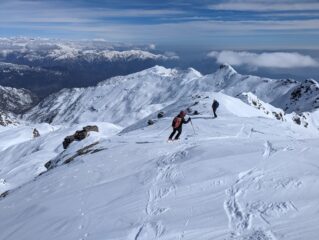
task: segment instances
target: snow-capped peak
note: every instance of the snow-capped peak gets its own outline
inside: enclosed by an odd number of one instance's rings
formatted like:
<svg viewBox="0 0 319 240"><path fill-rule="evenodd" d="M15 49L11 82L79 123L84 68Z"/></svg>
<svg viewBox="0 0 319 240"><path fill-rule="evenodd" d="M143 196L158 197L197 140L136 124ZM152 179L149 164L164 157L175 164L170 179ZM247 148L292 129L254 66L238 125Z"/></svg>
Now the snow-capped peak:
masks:
<svg viewBox="0 0 319 240"><path fill-rule="evenodd" d="M236 97L245 92L251 92L264 102L273 104L274 106L285 110L285 106L286 102L281 99L285 94L289 94L298 84L294 81L286 81L241 75L237 73L230 65L224 65L213 74L204 76L194 69L182 70L167 68L161 66L157 66L135 73L125 76L120 76L111 78L100 83L95 87L64 90L45 99L42 103L27 114L27 119L35 121L43 121L57 124L62 123L76 123L88 121L107 121L126 126L135 122L177 100L198 92L205 92L222 91L227 94ZM303 107L316 107L316 91L309 91L312 97L308 105ZM293 110L293 106L297 106L300 111L299 106L291 104ZM287 101L291 101L289 97ZM299 103L299 99L295 100Z"/></svg>
<svg viewBox="0 0 319 240"><path fill-rule="evenodd" d="M191 67L189 68L188 69L189 74L195 75L193 76L199 78L203 76L200 72L195 69Z"/></svg>
<svg viewBox="0 0 319 240"><path fill-rule="evenodd" d="M226 63L223 64L222 63L219 67L219 70L225 72L233 74L236 74L237 72L230 64Z"/></svg>
<svg viewBox="0 0 319 240"><path fill-rule="evenodd" d="M176 73L176 69L166 68L162 66L156 65L153 67L140 72L141 73L145 74L146 76L148 73L159 74L157 75L168 76L172 76Z"/></svg>

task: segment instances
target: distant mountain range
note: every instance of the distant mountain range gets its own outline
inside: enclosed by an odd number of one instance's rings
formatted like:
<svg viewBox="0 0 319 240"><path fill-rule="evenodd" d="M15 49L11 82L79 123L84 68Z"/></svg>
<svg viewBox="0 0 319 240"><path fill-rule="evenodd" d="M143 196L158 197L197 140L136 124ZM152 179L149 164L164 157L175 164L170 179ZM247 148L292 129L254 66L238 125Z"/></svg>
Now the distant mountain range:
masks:
<svg viewBox="0 0 319 240"><path fill-rule="evenodd" d="M0 38L0 85L29 89L38 95L41 99L49 94L57 91L63 88L80 87L85 87L93 85L105 79L119 75L125 75L146 69L155 65L175 61L179 58L173 54L165 55L144 46L138 47L127 46L118 44L111 45L103 41L85 42L57 41L45 39L13 38Z"/></svg>

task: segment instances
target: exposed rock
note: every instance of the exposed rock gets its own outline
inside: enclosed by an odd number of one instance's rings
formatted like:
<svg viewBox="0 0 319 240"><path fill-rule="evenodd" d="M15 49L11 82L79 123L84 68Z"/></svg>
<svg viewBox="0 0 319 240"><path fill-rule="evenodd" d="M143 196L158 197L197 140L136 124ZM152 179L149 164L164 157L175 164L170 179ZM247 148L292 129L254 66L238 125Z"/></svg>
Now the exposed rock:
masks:
<svg viewBox="0 0 319 240"><path fill-rule="evenodd" d="M309 122L307 121L309 121L308 116L309 118L309 113L305 113L299 114L294 113L293 117L292 118L293 122L306 128L309 126Z"/></svg>
<svg viewBox="0 0 319 240"><path fill-rule="evenodd" d="M88 132L92 131L99 132L99 130L97 126L95 125L90 125L83 127L83 131L84 130Z"/></svg>
<svg viewBox="0 0 319 240"><path fill-rule="evenodd" d="M283 115L280 111L279 113L277 112L272 112L272 113L275 117L278 121L279 120L284 121L283 116Z"/></svg>
<svg viewBox="0 0 319 240"><path fill-rule="evenodd" d="M74 137L75 136L71 135L69 136L68 136L64 139L63 144L63 148L65 149L74 141Z"/></svg>
<svg viewBox="0 0 319 240"><path fill-rule="evenodd" d="M86 138L88 134L88 131L87 131L83 129L83 130L76 131L74 135L74 140L80 141Z"/></svg>
<svg viewBox="0 0 319 240"><path fill-rule="evenodd" d="M8 114L6 112L0 111L0 126L7 126L12 124L14 125L18 124L17 121L16 121Z"/></svg>
<svg viewBox="0 0 319 240"><path fill-rule="evenodd" d="M285 122L288 121L292 121L293 123L298 125L302 127L308 128L311 123L309 116L310 113L305 112L301 113L297 113L293 112L292 114L287 114L281 109L274 107L271 105L262 101L256 97L256 96L251 93L242 93L244 94L242 95L246 97L246 99L241 98L252 106L262 111L266 114L274 117L278 120ZM296 95L299 95L298 91L296 91Z"/></svg>
<svg viewBox="0 0 319 240"><path fill-rule="evenodd" d="M292 118L292 119L296 124L301 125L301 120L299 116L297 115Z"/></svg>
<svg viewBox="0 0 319 240"><path fill-rule="evenodd" d="M0 200L6 197L7 195L8 197L9 191L10 190L6 191L0 194Z"/></svg>
<svg viewBox="0 0 319 240"><path fill-rule="evenodd" d="M295 112L299 114L303 112L311 112L315 109L319 108L318 95L319 97L319 85L316 81L311 79L307 79L299 83L285 95L281 99L280 103L288 114L289 113ZM277 104L279 104L278 101Z"/></svg>
<svg viewBox="0 0 319 240"><path fill-rule="evenodd" d="M194 95L193 94L192 99L198 99L202 97L198 94Z"/></svg>
<svg viewBox="0 0 319 240"><path fill-rule="evenodd" d="M60 164L67 164L72 162L78 157L82 155L91 154L93 154L106 149L107 148L94 148L99 142L97 141L76 151L76 153L67 155L63 155L63 154L54 159L47 162L44 166L49 170L54 168ZM40 174L41 176L44 172Z"/></svg>
<svg viewBox="0 0 319 240"><path fill-rule="evenodd" d="M51 169L53 164L51 163L53 163L51 160L47 162L47 164L46 162L44 166L48 169ZM43 174L44 173L46 172L43 172L39 174L39 176Z"/></svg>
<svg viewBox="0 0 319 240"><path fill-rule="evenodd" d="M155 120L149 119L147 123L149 125L153 125L155 122Z"/></svg>
<svg viewBox="0 0 319 240"><path fill-rule="evenodd" d="M33 130L33 138L41 137L40 136L40 135L39 131L35 128Z"/></svg>
<svg viewBox="0 0 319 240"><path fill-rule="evenodd" d="M164 111L163 113L162 111L158 113L157 116L159 118L163 118L164 116Z"/></svg>
<svg viewBox="0 0 319 240"><path fill-rule="evenodd" d="M199 113L196 109L193 113L193 115L199 115Z"/></svg>
<svg viewBox="0 0 319 240"><path fill-rule="evenodd" d="M0 109L3 111L10 113L19 114L24 112L28 110L36 104L38 100L36 96L30 91L25 89L19 89L8 87L6 87L0 86Z"/></svg>
<svg viewBox="0 0 319 240"><path fill-rule="evenodd" d="M65 149L74 141L80 141L86 138L91 131L97 132L99 131L97 126L96 125L90 126L92 125L89 125L84 127L82 128L84 129L76 131L74 134L66 137L63 142L63 148Z"/></svg>
<svg viewBox="0 0 319 240"><path fill-rule="evenodd" d="M67 164L73 161L76 157L90 153L97 152L99 151L95 151L92 148L93 147L99 143L100 142L96 142L94 143L89 145L85 147L80 149L71 157L65 160L64 160L63 164Z"/></svg>
<svg viewBox="0 0 319 240"><path fill-rule="evenodd" d="M301 88L298 88L294 90L291 94L291 99L296 101L297 99L301 97Z"/></svg>

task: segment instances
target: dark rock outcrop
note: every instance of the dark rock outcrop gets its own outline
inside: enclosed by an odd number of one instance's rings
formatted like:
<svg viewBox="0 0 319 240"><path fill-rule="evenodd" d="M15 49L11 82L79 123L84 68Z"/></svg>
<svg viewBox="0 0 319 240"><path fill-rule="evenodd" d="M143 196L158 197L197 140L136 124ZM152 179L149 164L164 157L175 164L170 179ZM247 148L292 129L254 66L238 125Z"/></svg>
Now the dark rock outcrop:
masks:
<svg viewBox="0 0 319 240"><path fill-rule="evenodd" d="M66 155L63 153L54 159L49 161L45 164L45 168L46 166L47 170L50 170L60 165L67 164L68 164L74 161L77 157L89 154L94 154L101 151L107 149L105 148L97 148L97 146L99 143L98 141L93 143L78 150L72 154L66 154ZM42 175L43 173L39 174Z"/></svg>
<svg viewBox="0 0 319 240"><path fill-rule="evenodd" d="M97 132L99 131L97 126L94 125L92 126L89 125L84 127L82 128L84 129L76 131L73 135L67 136L64 140L62 144L64 149L67 149L70 144L74 141L80 141L86 138L91 131Z"/></svg>
<svg viewBox="0 0 319 240"><path fill-rule="evenodd" d="M40 136L40 135L39 131L35 128L33 130L33 138L41 137Z"/></svg>
<svg viewBox="0 0 319 240"><path fill-rule="evenodd" d="M0 126L7 126L12 124L15 125L17 124L17 121L14 119L8 114L7 113L0 110Z"/></svg>
<svg viewBox="0 0 319 240"><path fill-rule="evenodd" d="M154 120L150 119L147 121L148 126L149 125L152 125L156 122Z"/></svg>
<svg viewBox="0 0 319 240"><path fill-rule="evenodd" d="M157 116L159 118L163 118L164 116L164 111L163 113L162 111L158 113Z"/></svg>
<svg viewBox="0 0 319 240"><path fill-rule="evenodd" d="M8 197L9 191L6 191L0 194L0 200L6 197L7 195Z"/></svg>

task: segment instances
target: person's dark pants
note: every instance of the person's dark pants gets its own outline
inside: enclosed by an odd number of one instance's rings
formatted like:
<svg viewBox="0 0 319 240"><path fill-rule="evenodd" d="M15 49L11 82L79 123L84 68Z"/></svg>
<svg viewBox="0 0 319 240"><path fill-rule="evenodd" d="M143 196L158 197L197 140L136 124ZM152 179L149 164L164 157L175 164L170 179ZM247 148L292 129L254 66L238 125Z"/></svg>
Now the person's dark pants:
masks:
<svg viewBox="0 0 319 240"><path fill-rule="evenodd" d="M174 139L176 140L179 139L180 136L182 132L182 128L174 128L172 133L170 134L169 138L170 140L174 138L173 137L177 131L177 134Z"/></svg>
<svg viewBox="0 0 319 240"><path fill-rule="evenodd" d="M213 109L213 113L215 118L217 118L216 110L218 109L214 108Z"/></svg>

